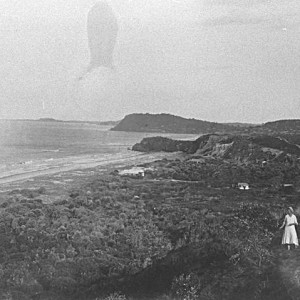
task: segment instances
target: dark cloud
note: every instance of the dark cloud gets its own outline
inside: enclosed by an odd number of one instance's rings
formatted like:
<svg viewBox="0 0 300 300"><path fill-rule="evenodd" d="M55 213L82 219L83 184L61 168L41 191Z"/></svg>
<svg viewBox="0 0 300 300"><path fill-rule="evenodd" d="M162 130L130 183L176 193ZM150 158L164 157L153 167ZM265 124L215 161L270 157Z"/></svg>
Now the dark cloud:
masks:
<svg viewBox="0 0 300 300"><path fill-rule="evenodd" d="M109 68L113 68L113 54L117 36L118 32L118 25L117 20L111 7L105 2L100 1L96 3L91 9L88 14L87 26L88 40L90 52L90 63L85 73L90 73L93 69L103 66Z"/></svg>

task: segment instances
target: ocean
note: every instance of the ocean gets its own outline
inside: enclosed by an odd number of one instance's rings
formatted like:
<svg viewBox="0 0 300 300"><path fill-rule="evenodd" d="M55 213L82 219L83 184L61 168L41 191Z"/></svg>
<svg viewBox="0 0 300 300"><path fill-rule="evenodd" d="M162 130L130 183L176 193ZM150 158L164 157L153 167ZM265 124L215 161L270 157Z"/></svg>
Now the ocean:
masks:
<svg viewBox="0 0 300 300"><path fill-rule="evenodd" d="M177 139L195 139L196 135L180 134L171 134L126 132L109 131L110 127L86 123L18 120L0 120L0 179L3 179L18 175L27 174L31 172L54 171L59 168L63 170L73 169L79 167L95 165L104 161L109 162L110 160L130 158L141 154L130 150L133 145L145 137L154 136L165 136Z"/></svg>

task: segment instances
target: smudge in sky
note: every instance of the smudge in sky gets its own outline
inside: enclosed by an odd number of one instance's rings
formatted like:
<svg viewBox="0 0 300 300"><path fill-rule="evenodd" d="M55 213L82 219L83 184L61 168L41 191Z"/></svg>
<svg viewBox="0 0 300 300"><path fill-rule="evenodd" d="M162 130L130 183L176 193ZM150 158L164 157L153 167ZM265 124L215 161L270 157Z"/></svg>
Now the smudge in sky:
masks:
<svg viewBox="0 0 300 300"><path fill-rule="evenodd" d="M113 53L115 45L118 32L118 25L117 20L111 7L105 2L101 1L96 3L91 9L88 14L87 26L88 40L90 52L90 62L83 76L78 79L80 80L84 76L92 71L96 68L101 67L113 68Z"/></svg>

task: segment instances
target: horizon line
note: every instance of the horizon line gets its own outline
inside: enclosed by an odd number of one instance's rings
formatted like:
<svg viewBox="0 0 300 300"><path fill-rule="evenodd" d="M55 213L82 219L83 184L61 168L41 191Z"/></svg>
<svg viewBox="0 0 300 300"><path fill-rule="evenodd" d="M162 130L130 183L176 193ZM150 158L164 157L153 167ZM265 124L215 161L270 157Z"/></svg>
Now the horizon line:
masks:
<svg viewBox="0 0 300 300"><path fill-rule="evenodd" d="M28 118L0 118L0 120L5 121L40 121L47 120L55 122L71 122L92 123L121 122L126 116L135 114L144 115L169 115L186 119L202 121L214 123L225 124L239 124L258 125L267 124L265 123L280 121L287 121L300 120L300 118L296 119L297 118L286 119L288 118L280 119L275 119L263 122L257 122L229 121L224 122L216 121L210 121L202 119L190 118L168 113L163 112L161 113L130 113L125 115L122 119L114 120L89 120L67 119L57 119L53 117Z"/></svg>

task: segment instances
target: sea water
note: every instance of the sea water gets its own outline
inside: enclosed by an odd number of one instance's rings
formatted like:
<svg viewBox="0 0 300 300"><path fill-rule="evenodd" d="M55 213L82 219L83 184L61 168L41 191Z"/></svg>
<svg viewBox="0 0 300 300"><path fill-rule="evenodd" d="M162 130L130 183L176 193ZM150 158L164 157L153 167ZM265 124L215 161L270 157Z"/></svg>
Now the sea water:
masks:
<svg viewBox="0 0 300 300"><path fill-rule="evenodd" d="M64 167L75 162L80 162L98 160L108 160L118 157L120 158L134 155L133 151L129 150L136 143L145 137L160 135L178 139L195 139L196 135L148 133L134 132L109 131L111 127L87 123L45 121L15 120L0 120L0 178L7 177L12 175L58 167Z"/></svg>

